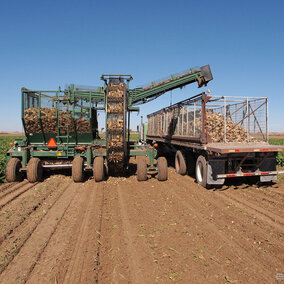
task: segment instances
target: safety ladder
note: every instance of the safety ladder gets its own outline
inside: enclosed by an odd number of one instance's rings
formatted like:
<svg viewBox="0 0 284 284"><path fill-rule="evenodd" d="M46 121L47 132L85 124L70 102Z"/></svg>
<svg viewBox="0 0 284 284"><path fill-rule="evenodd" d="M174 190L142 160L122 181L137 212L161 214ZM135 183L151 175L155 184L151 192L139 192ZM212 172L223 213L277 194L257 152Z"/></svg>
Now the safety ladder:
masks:
<svg viewBox="0 0 284 284"><path fill-rule="evenodd" d="M69 136L70 130L70 126L71 120L70 116L69 107L70 102L69 99L64 96L61 96L57 98L56 116L57 118L57 137L56 135L58 145L63 143L63 139L66 139L64 143L64 145L65 143L67 148L66 153L66 158L73 154L73 151L71 151L69 146L69 142L70 134Z"/></svg>

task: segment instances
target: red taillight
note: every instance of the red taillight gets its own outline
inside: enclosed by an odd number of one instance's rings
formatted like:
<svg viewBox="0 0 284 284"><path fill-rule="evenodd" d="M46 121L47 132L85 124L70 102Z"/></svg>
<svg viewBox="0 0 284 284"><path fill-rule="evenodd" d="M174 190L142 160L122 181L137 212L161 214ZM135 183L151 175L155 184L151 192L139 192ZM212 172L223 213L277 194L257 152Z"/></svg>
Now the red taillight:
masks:
<svg viewBox="0 0 284 284"><path fill-rule="evenodd" d="M79 150L85 150L85 147L83 146L78 146L74 149Z"/></svg>
<svg viewBox="0 0 284 284"><path fill-rule="evenodd" d="M232 175L228 175L225 177L235 177L237 175L230 174Z"/></svg>
<svg viewBox="0 0 284 284"><path fill-rule="evenodd" d="M244 176L253 176L253 174L251 173L245 173Z"/></svg>
<svg viewBox="0 0 284 284"><path fill-rule="evenodd" d="M261 175L269 175L269 172L262 172Z"/></svg>

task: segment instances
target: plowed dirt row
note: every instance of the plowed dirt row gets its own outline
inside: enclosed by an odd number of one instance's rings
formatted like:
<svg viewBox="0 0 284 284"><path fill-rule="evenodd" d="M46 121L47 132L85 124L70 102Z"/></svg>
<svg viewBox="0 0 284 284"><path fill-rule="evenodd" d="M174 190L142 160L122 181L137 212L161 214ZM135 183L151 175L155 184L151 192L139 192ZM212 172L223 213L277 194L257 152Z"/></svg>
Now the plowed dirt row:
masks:
<svg viewBox="0 0 284 284"><path fill-rule="evenodd" d="M218 190L207 190L197 185L191 177L178 175L170 167L168 182L159 182L153 178L145 182L137 183L135 175L128 178L111 178L101 183L95 183L93 179L75 184L70 177L54 176L41 183L34 185L24 182L0 188L0 200L4 205L0 211L0 283L197 283L272 283L276 281L276 273L284 273L284 229L283 199L284 189L283 184L274 184L269 187L259 187L255 185L237 185L225 186ZM4 204L5 197L10 201ZM7 198L19 194L14 198Z"/></svg>

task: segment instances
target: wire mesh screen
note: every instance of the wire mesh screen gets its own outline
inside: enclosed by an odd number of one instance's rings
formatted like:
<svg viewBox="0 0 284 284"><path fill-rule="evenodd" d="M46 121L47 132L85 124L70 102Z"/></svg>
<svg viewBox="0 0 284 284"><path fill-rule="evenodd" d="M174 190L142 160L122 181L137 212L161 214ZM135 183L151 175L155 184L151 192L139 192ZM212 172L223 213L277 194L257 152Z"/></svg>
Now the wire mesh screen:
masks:
<svg viewBox="0 0 284 284"><path fill-rule="evenodd" d="M202 112L202 101L205 96L199 95L170 107L161 110L152 114L148 115L148 136L185 136L191 138L200 138L204 130L209 142L227 143L232 142L256 142L268 140L267 117L267 98L222 97L212 96L207 102L205 106L205 113ZM205 122L203 130L203 121Z"/></svg>
<svg viewBox="0 0 284 284"><path fill-rule="evenodd" d="M48 95L44 94L35 93L29 92L25 92L23 97L24 117L25 128L28 133L38 133L45 132L56 133L56 117L55 119L56 114L54 101L52 97Z"/></svg>
<svg viewBox="0 0 284 284"><path fill-rule="evenodd" d="M202 115L201 110L202 102L194 100L195 101L189 101L170 107L164 109L152 114L148 116L148 135L157 136L188 136L196 138L200 137L202 133Z"/></svg>
<svg viewBox="0 0 284 284"><path fill-rule="evenodd" d="M27 133L58 133L62 134L78 132L79 133L88 133L96 131L97 127L97 115L96 111L93 107L93 104L88 97L75 97L74 103L67 99L67 98L63 92L59 93L53 92L46 93L40 92L23 92L23 116L25 127Z"/></svg>
<svg viewBox="0 0 284 284"><path fill-rule="evenodd" d="M88 98L81 99L77 98L75 101L74 110L74 117L73 115L74 121L74 126L72 128L72 132L74 131L74 127L75 127L77 132L80 133L87 133L91 132L91 127L90 118L91 116L93 120L94 118L94 112L92 116L91 109L90 99Z"/></svg>
<svg viewBox="0 0 284 284"><path fill-rule="evenodd" d="M207 133L210 135L212 142L250 142L267 141L268 137L267 135L268 131L267 126L267 98L224 97L213 96L207 104L206 109Z"/></svg>

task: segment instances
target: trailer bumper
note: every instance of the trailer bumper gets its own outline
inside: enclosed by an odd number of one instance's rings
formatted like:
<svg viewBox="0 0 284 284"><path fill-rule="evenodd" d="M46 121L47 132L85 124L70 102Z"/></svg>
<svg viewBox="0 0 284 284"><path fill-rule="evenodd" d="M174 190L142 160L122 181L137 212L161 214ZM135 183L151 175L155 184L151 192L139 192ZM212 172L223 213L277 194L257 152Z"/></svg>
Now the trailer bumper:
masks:
<svg viewBox="0 0 284 284"><path fill-rule="evenodd" d="M249 177L253 176L268 177L277 177L277 174L283 174L284 172L284 171L258 171L254 172L240 172L225 174L219 174L217 175L217 179L231 178L238 177ZM263 178L263 182L265 179L266 178Z"/></svg>

